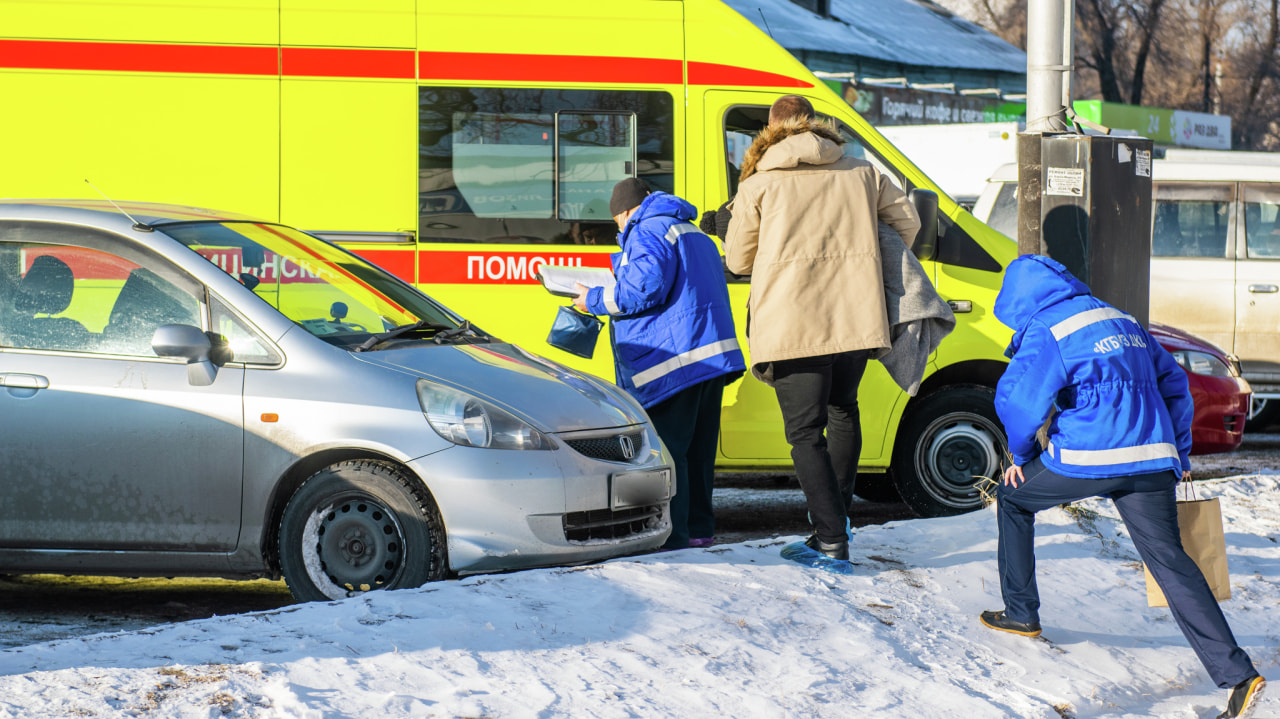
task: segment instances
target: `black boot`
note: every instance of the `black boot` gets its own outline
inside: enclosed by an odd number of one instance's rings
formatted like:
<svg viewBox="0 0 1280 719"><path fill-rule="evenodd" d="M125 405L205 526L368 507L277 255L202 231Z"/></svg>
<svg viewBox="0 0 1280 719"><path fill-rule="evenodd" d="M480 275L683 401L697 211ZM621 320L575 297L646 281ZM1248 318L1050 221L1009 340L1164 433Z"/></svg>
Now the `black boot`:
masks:
<svg viewBox="0 0 1280 719"><path fill-rule="evenodd" d="M1041 634L1041 628L1038 622L1023 623L1012 620L1006 617L1003 611L983 611L980 616L980 622L989 628L1035 638Z"/></svg>
<svg viewBox="0 0 1280 719"><path fill-rule="evenodd" d="M1218 715L1217 719L1246 719L1252 715L1265 688L1266 680L1259 676L1253 676L1239 683L1231 690L1228 705L1225 711Z"/></svg>
<svg viewBox="0 0 1280 719"><path fill-rule="evenodd" d="M805 541L805 545L812 549L833 559L847 561L849 557L847 541L841 541L833 543L828 543L820 541L815 533Z"/></svg>

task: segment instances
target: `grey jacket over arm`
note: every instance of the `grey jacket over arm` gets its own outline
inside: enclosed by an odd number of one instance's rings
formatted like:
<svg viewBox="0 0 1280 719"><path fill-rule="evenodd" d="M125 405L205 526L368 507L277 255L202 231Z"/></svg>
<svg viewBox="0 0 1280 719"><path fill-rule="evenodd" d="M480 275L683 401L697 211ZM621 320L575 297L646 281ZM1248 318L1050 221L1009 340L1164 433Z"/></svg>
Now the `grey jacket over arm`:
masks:
<svg viewBox="0 0 1280 719"><path fill-rule="evenodd" d="M882 266L884 291L890 329L891 347L873 353L897 384L911 396L915 396L919 390L928 359L946 335L954 329L956 320L951 308L937 293L927 273L896 230L881 221L878 236Z"/></svg>

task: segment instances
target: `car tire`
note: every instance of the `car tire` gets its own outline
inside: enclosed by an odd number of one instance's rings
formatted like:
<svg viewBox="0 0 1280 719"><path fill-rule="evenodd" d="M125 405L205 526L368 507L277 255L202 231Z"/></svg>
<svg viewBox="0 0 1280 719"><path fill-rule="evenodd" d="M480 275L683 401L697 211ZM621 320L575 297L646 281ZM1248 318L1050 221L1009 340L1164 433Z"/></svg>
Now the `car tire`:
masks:
<svg viewBox="0 0 1280 719"><path fill-rule="evenodd" d="M898 503L902 501L898 490L893 481L892 477L886 473L859 473L856 478L853 491L855 495L868 502L883 503Z"/></svg>
<svg viewBox="0 0 1280 719"><path fill-rule="evenodd" d="M1260 433L1265 432L1280 420L1280 401L1253 398L1251 402L1250 415L1246 421L1244 429L1245 433Z"/></svg>
<svg viewBox="0 0 1280 719"><path fill-rule="evenodd" d="M297 489L286 505L279 528L280 569L293 596L300 601L334 600L376 589L410 588L445 578L447 571L445 532L436 504L424 486L398 466L382 461L359 460L336 463L314 474Z"/></svg>
<svg viewBox="0 0 1280 719"><path fill-rule="evenodd" d="M977 385L957 385L944 388L918 400L908 411L900 427L890 467L894 482L903 502L923 518L957 515L981 508L985 504L984 493L976 486L984 477L997 480L1003 463L1008 456L1007 441L994 407L995 392L990 388Z"/></svg>

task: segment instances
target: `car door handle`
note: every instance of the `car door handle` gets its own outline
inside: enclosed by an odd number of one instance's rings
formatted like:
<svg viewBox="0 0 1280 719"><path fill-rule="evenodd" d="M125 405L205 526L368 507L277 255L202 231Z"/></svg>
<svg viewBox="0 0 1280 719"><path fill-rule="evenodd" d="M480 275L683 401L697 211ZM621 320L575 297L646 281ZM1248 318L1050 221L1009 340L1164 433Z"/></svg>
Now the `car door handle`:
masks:
<svg viewBox="0 0 1280 719"><path fill-rule="evenodd" d="M1248 286L1248 291L1251 293L1275 293L1280 292L1280 286L1272 284L1252 284Z"/></svg>
<svg viewBox="0 0 1280 719"><path fill-rule="evenodd" d="M34 389L44 389L49 386L49 382L46 377L37 375L21 374L0 374L0 386L15 388Z"/></svg>

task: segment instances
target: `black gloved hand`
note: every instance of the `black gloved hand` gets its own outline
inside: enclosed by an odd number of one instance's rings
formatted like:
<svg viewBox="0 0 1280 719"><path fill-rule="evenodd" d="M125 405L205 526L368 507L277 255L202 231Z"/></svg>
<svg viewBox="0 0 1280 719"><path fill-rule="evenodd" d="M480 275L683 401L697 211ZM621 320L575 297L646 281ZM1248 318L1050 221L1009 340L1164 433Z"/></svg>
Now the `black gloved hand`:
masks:
<svg viewBox="0 0 1280 719"><path fill-rule="evenodd" d="M699 223L699 229L705 234L711 236L718 236L716 229L716 211L709 210L704 212Z"/></svg>
<svg viewBox="0 0 1280 719"><path fill-rule="evenodd" d="M699 228L704 234L716 236L723 239L727 236L728 228L731 218L731 214L728 208L729 202L727 201L716 211L709 211L704 212L699 224Z"/></svg>
<svg viewBox="0 0 1280 719"><path fill-rule="evenodd" d="M729 226L732 216L728 207L730 203L727 200L718 210L715 217L716 227L716 235L722 239L727 238Z"/></svg>

